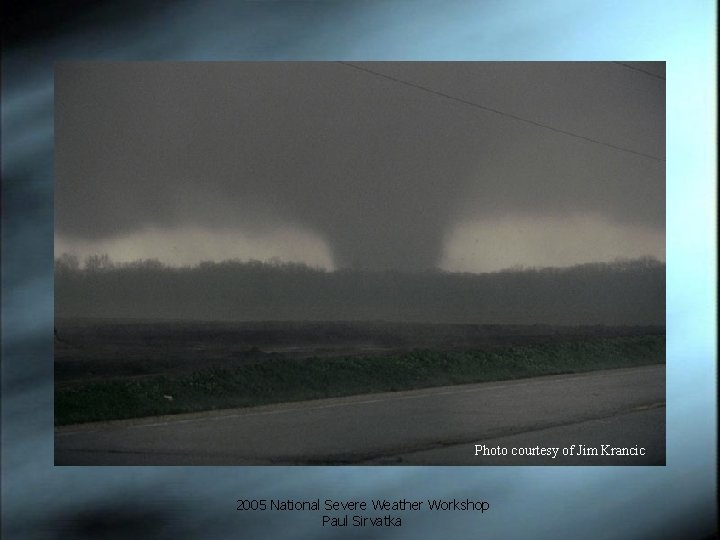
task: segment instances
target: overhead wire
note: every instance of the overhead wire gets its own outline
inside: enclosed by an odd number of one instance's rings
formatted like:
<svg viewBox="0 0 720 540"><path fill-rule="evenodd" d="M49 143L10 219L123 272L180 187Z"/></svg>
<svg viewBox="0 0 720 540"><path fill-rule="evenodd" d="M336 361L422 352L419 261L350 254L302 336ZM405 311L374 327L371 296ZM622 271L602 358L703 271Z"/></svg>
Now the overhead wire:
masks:
<svg viewBox="0 0 720 540"><path fill-rule="evenodd" d="M649 71L627 63L623 62L614 61L613 63L624 67L628 69L636 71L657 79L665 81L665 77Z"/></svg>
<svg viewBox="0 0 720 540"><path fill-rule="evenodd" d="M344 61L337 61L339 64L401 84L426 92L488 112L492 113L541 128L596 144L602 145L616 150L629 153L663 163L665 159L649 154L589 137L523 117L461 98L415 83L348 62Z"/></svg>

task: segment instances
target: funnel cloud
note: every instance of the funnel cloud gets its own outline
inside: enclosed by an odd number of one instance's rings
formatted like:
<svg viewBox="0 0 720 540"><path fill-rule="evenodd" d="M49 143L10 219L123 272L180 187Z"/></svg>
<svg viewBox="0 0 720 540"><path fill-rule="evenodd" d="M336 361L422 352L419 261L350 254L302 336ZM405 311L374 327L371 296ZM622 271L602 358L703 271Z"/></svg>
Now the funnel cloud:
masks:
<svg viewBox="0 0 720 540"><path fill-rule="evenodd" d="M345 63L331 62L165 62L119 63L65 62L55 68L56 242L80 252L153 239L154 245L173 242L174 250L162 249L167 263L182 264L198 246L177 242L182 230L218 231L225 238L271 238L279 246L295 242L277 240L282 231L305 231L321 265L336 268L418 270L442 267L462 230L464 250L480 249L462 260L477 261L476 271L510 261L532 265L523 242L507 241L513 223L537 225L532 235L533 253L564 253L573 264L592 254L585 244L567 255L574 243L556 231L579 221L585 224L584 234L604 246L599 258L651 255L664 260L663 242L640 243L638 234L623 235L624 227L655 239L664 237L664 81L613 63L413 62ZM246 251L232 252L233 256L252 258L270 253L245 240ZM664 63L650 63L646 68L664 76ZM604 224L594 233L586 229L595 222ZM477 224L477 243L468 224Z"/></svg>

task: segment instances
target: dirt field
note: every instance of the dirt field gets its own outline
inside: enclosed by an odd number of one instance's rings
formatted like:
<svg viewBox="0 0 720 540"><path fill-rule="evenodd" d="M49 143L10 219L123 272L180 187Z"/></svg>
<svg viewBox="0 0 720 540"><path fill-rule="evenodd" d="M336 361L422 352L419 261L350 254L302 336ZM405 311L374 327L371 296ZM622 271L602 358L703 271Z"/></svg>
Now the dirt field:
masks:
<svg viewBox="0 0 720 540"><path fill-rule="evenodd" d="M63 386L82 381L120 377L124 378L195 371L199 369L236 366L244 361L266 358L296 358L354 356L387 356L418 349L441 351L455 351L582 340L593 337L660 335L665 333L664 327L648 326L617 327L601 326L486 325L417 324L376 321L363 322L194 322L93 319L58 319L56 323L55 358L55 372L56 384Z"/></svg>

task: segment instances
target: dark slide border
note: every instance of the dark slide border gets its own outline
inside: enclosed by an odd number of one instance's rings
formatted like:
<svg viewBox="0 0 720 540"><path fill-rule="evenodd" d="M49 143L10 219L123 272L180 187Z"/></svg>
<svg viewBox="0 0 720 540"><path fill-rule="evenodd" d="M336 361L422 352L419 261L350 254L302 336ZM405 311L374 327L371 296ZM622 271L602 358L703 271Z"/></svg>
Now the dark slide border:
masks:
<svg viewBox="0 0 720 540"><path fill-rule="evenodd" d="M715 225L715 3L708 1L579 2L575 0L498 2L419 1L354 2L268 1L236 2L218 0L206 2L77 2L63 10L48 11L37 1L3 19L18 26L4 36L2 86L2 531L5 538L321 538L348 537L439 538L561 538L582 535L591 538L711 538L716 529ZM53 467L52 376L53 277L52 72L56 60L134 60L667 60L667 299L667 466L638 468L426 467L191 467ZM479 510L404 511L402 527L322 527L320 511L237 511L237 500L367 500L380 498L419 500L435 499L489 502Z"/></svg>

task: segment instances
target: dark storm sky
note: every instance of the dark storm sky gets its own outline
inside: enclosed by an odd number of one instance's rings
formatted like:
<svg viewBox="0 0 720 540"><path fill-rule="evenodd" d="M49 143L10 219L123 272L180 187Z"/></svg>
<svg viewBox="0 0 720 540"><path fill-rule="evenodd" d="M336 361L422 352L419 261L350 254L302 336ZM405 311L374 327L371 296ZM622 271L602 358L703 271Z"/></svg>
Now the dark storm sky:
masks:
<svg viewBox="0 0 720 540"><path fill-rule="evenodd" d="M394 62L354 64L399 80L395 81L338 63L61 63L55 72L56 250L84 254L102 250L118 260L153 256L177 265L208 259L276 257L332 267L420 269L435 267L469 271L493 270L518 264L547 266L646 255L664 258L665 184L665 80L613 63L474 63ZM472 106L478 105L651 156L655 159L576 138ZM664 63L634 63L638 67L664 77ZM402 80L436 92L405 85Z"/></svg>

